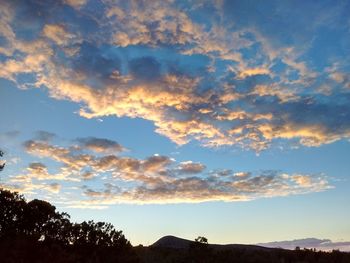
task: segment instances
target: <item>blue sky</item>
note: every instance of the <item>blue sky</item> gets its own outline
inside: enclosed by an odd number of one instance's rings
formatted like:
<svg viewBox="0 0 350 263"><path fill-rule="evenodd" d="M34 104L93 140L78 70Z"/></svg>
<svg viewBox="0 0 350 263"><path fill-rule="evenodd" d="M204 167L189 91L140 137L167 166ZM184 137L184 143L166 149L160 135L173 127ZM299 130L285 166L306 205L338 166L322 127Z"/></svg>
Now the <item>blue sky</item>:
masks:
<svg viewBox="0 0 350 263"><path fill-rule="evenodd" d="M0 22L0 102L2 113L0 132L0 147L5 153L6 168L1 174L1 187L22 192L28 199L37 198L48 200L78 221L90 219L108 221L123 231L133 244L150 244L163 235L171 234L191 239L204 234L212 243L254 243L312 237L327 238L337 241L350 240L349 209L350 96L349 61L350 32L349 5L347 1L120 1L69 0L37 2L38 1L1 1Z"/></svg>

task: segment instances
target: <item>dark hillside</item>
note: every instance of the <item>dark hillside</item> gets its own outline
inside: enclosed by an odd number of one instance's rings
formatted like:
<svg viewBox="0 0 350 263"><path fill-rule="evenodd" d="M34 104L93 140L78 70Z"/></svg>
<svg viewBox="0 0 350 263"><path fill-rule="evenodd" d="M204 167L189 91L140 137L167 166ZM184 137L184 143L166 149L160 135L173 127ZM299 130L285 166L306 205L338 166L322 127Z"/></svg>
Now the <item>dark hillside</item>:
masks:
<svg viewBox="0 0 350 263"><path fill-rule="evenodd" d="M151 245L151 247L160 248L168 248L181 249L185 249L189 248L192 243L194 243L194 241L192 241L184 239L168 235L170 236L165 236L156 241L155 243Z"/></svg>
<svg viewBox="0 0 350 263"><path fill-rule="evenodd" d="M161 238L149 247L135 247L136 253L139 255L141 262L148 263L190 262L213 263L225 262L240 263L253 263L257 262L266 263L325 263L337 262L338 263L350 263L350 253L336 251L330 252L323 252L306 249L290 250L274 248L268 248L260 246L236 244L221 245L215 244L208 244L206 239L203 239L207 242L201 242L202 239L197 238L196 241L192 241L172 236L166 236Z"/></svg>

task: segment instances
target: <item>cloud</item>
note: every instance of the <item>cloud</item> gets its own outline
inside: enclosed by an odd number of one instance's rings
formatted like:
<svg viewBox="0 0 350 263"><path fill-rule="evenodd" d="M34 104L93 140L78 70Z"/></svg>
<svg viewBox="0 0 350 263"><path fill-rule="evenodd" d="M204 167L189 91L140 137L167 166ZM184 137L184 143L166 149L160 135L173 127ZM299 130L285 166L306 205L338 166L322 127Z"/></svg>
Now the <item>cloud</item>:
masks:
<svg viewBox="0 0 350 263"><path fill-rule="evenodd" d="M62 147L59 147L51 145L47 142L28 140L30 141L25 141L23 145L24 145L25 149L28 153L36 155L42 157L49 157L55 160L64 162L67 158L69 153L69 150Z"/></svg>
<svg viewBox="0 0 350 263"><path fill-rule="evenodd" d="M48 24L44 26L43 31L44 36L48 38L54 42L58 45L63 46L68 45L71 40L74 36L72 34L68 33L64 27L65 26L54 24Z"/></svg>
<svg viewBox="0 0 350 263"><path fill-rule="evenodd" d="M85 148L98 153L120 152L124 150L124 148L118 143L112 140L99 138L91 137L87 137L89 138L81 138L77 139L77 140L83 148Z"/></svg>
<svg viewBox="0 0 350 263"><path fill-rule="evenodd" d="M154 156L149 157L145 160L142 163L142 168L146 171L159 171L167 166L171 163L171 159L169 157L165 156L154 155Z"/></svg>
<svg viewBox="0 0 350 263"><path fill-rule="evenodd" d="M94 162L94 156L87 154L79 154L76 147L74 146L70 149L49 144L49 142L46 142L30 140L23 143L24 147L27 153L42 158L49 158L61 164L62 165L57 173L50 174L45 171L43 174L42 171L37 172L37 169L32 168L40 168L39 166L35 167L29 167L29 173L27 177L31 178L38 174L45 179L59 180L72 181L80 181L82 176L86 180L86 172L83 168L87 167Z"/></svg>
<svg viewBox="0 0 350 263"><path fill-rule="evenodd" d="M188 162L181 162L179 166L179 169L181 173L188 174L195 174L200 173L204 171L206 167L204 164L199 163L195 163L191 161L186 161Z"/></svg>
<svg viewBox="0 0 350 263"><path fill-rule="evenodd" d="M144 57L140 58L134 59L129 62L129 69L131 73L131 75L138 79L145 80L154 80L160 77L160 65L158 61L151 57Z"/></svg>
<svg viewBox="0 0 350 263"><path fill-rule="evenodd" d="M36 132L36 139L40 141L47 142L53 140L56 136L56 134L49 132L41 130Z"/></svg>
<svg viewBox="0 0 350 263"><path fill-rule="evenodd" d="M244 78L256 75L268 75L270 74L270 70L265 68L252 68L250 69L246 69L243 71L239 73L239 78Z"/></svg>
<svg viewBox="0 0 350 263"><path fill-rule="evenodd" d="M16 130L12 130L14 131L9 131L1 133L0 134L0 142L2 143L10 140L14 140L16 138L20 135L20 132Z"/></svg>
<svg viewBox="0 0 350 263"><path fill-rule="evenodd" d="M62 2L66 3L66 4L78 9L85 5L88 1L89 0L65 0Z"/></svg>
<svg viewBox="0 0 350 263"><path fill-rule="evenodd" d="M19 193L31 195L40 193L41 194L58 194L60 191L62 186L60 184L56 183L33 183L32 181L23 179L21 180L14 180L8 183L4 184L4 183L0 184L1 188L16 192L21 192Z"/></svg>
<svg viewBox="0 0 350 263"><path fill-rule="evenodd" d="M297 94L297 92L289 88L284 88L280 86L276 85L268 85L270 86L264 85L256 85L250 94L252 95L256 95L260 97L266 96L269 97L275 97L279 99L281 103L291 101L297 101L300 99Z"/></svg>
<svg viewBox="0 0 350 263"><path fill-rule="evenodd" d="M310 178L311 184L307 186L296 183L284 174L280 174L276 172L273 172L268 175L264 174L254 176L250 178L230 178L226 180L212 177L208 178L204 175L185 178L168 178L169 181L160 180L154 181L146 181L138 187L125 191L108 194L107 196L103 194L105 191L94 191L96 198L80 202L83 203L93 203L98 202L101 204L126 203L193 203L213 201L225 201L229 202L236 201L244 201L253 200L257 198L281 196L285 196L293 194L298 194L321 191L328 188L328 183L319 177L315 177L308 175L302 175L305 177ZM84 193L91 197L90 193Z"/></svg>
<svg viewBox="0 0 350 263"><path fill-rule="evenodd" d="M51 190L48 190L54 193L59 193L60 189L61 189L61 185L57 183L53 183L49 184L49 189Z"/></svg>
<svg viewBox="0 0 350 263"><path fill-rule="evenodd" d="M30 163L28 168L29 172L35 176L35 175L40 176L44 176L48 174L47 172L47 168L44 164L40 163L36 162L38 163Z"/></svg>
<svg viewBox="0 0 350 263"><path fill-rule="evenodd" d="M76 73L79 78L82 78L86 81L91 81L95 83L95 88L100 88L100 84L102 89L106 84L114 83L118 80L119 73L121 70L121 60L117 54L104 54L104 47L98 47L87 41L83 41L83 42L74 48L78 51L75 55L71 57L72 69L74 73Z"/></svg>
<svg viewBox="0 0 350 263"><path fill-rule="evenodd" d="M301 249L306 248L311 249L315 248L316 250L327 251L337 250L344 251L350 251L350 242L334 242L329 239L328 239L307 238L303 239L298 239L290 241L278 241L274 242L262 243L256 244L262 246L276 248L282 248L294 250L296 247L300 247Z"/></svg>
<svg viewBox="0 0 350 263"><path fill-rule="evenodd" d="M319 57L313 48L323 48L317 41L312 42L311 35L328 26L327 22L340 23L335 17L331 19L325 12L323 18L311 20L303 13L297 24L304 23L308 27L294 27L289 16L277 16L270 22L264 22L264 14L252 15L257 11L254 7L249 13L250 20L240 14L240 9L244 10L248 7L244 4L237 10L228 2L213 7L217 12L208 12L213 9L210 3L184 8L176 1L141 1L126 3L108 1L98 4L94 1L67 1L63 2L74 7L67 18L67 6L51 2L39 3L33 1L4 3L1 13L1 39L5 43L0 49L4 57L0 62L0 77L15 82L19 88L46 88L50 96L59 100L68 100L81 106L79 115L86 118L99 118L107 116L142 118L152 122L157 133L180 145L195 141L206 147L216 147L231 146L262 151L282 141L288 144L315 147L350 138L349 84L346 76L350 66L347 59L334 61L333 54L325 54L325 61L318 66ZM278 14L285 12L280 3L272 2L268 6ZM346 43L347 33L339 32L336 42ZM17 19L22 13L31 20L25 25ZM21 81L23 74L32 75L32 81ZM340 7L331 8L333 14L344 12ZM35 10L47 10L42 17ZM319 4L313 3L315 10L320 10ZM286 34L279 34L285 30L291 30ZM237 18L231 15L237 12Z"/></svg>
<svg viewBox="0 0 350 263"><path fill-rule="evenodd" d="M189 161L179 162L167 156L156 154L142 159L126 156L122 153L114 150L110 152L112 146L120 149L124 147L114 141L100 138L88 137L74 140L68 145L55 145L53 141L28 140L23 144L25 151L34 157L40 158L40 161L29 163L28 167L20 174L11 176L8 181L3 187L11 189L18 189L32 195L38 194L44 191L54 194L70 192L69 188L73 187L78 190L75 197L63 202L66 206L93 208L101 206L106 207L113 204L122 203L150 204L159 203L194 203L214 201L222 201L229 202L254 200L260 198L267 198L309 193L322 191L332 188L326 176L322 174L302 174L294 173L288 174L278 171L262 171L258 172L244 171L234 171L227 169L209 170L204 163Z"/></svg>
<svg viewBox="0 0 350 263"><path fill-rule="evenodd" d="M234 176L239 177L247 177L251 175L251 173L247 172L238 172L234 173Z"/></svg>

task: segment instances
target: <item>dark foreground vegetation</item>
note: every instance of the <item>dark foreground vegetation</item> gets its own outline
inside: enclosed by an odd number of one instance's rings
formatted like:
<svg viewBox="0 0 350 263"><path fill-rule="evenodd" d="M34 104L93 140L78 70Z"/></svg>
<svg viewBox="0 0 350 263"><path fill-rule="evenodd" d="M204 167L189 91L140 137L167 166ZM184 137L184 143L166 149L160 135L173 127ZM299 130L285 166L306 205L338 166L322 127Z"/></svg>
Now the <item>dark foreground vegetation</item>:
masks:
<svg viewBox="0 0 350 263"><path fill-rule="evenodd" d="M309 263L313 262L322 263L330 263L339 262L349 263L350 259L349 257L340 252L332 253L319 252L305 251L301 251L297 253L294 251L282 251L282 250L267 252L258 251L240 250L240 249L217 251L212 251L209 255L205 253L199 255L195 253L194 254L182 250L166 249L147 249L138 253L143 262L151 263L155 262L160 263L181 263L185 262L212 263L276 263Z"/></svg>
<svg viewBox="0 0 350 263"><path fill-rule="evenodd" d="M91 221L79 223L72 223L68 214L57 212L55 207L48 202L37 199L27 202L22 195L5 190L0 190L0 262L11 262L15 263L24 262L128 262L139 262L137 257L130 243L121 232L114 229L113 225L108 223Z"/></svg>
<svg viewBox="0 0 350 263"><path fill-rule="evenodd" d="M108 223L91 221L79 223L72 223L68 214L59 212L48 202L37 199L27 202L21 194L0 189L0 262L6 263L11 262L15 263L26 262L115 262L165 263L198 262L204 263L208 262L261 262L272 263L277 262L286 263L290 262L327 263L333 262L342 263L350 263L350 253L335 251L331 253L302 249L293 250L273 249L255 246L243 245L209 245L206 238L200 237L194 241L190 241L173 237L164 237L149 247L132 247L130 243L121 232L114 229L113 225Z"/></svg>

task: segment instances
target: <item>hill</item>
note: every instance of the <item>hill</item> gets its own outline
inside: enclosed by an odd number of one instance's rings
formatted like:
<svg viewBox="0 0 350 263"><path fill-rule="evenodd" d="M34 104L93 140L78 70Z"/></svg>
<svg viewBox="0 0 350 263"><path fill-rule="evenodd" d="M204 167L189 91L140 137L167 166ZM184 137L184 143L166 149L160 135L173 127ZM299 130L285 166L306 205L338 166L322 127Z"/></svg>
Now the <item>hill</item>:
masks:
<svg viewBox="0 0 350 263"><path fill-rule="evenodd" d="M229 244L225 245L202 243L172 236L164 236L148 247L139 246L134 248L137 255L142 263L168 263L172 262L181 263L193 262L210 263L222 263L220 262L233 263L280 263L285 262L294 263L333 263L350 263L350 253L335 251L330 252L316 251L312 249L306 249L290 250L278 248L271 248L255 245Z"/></svg>
<svg viewBox="0 0 350 263"><path fill-rule="evenodd" d="M151 247L165 248L182 249L187 249L194 245L197 242L189 240L169 235L161 238L151 245ZM237 249L258 250L263 250L268 251L274 249L272 248L255 245L233 244L227 244L223 245L219 244L208 244L208 247L212 249L218 250Z"/></svg>
<svg viewBox="0 0 350 263"><path fill-rule="evenodd" d="M192 241L180 238L173 236L169 235L161 238L151 245L151 247L158 248L168 248L181 249L185 249L189 248L192 243L194 243L194 241Z"/></svg>

